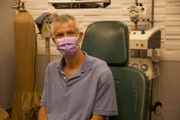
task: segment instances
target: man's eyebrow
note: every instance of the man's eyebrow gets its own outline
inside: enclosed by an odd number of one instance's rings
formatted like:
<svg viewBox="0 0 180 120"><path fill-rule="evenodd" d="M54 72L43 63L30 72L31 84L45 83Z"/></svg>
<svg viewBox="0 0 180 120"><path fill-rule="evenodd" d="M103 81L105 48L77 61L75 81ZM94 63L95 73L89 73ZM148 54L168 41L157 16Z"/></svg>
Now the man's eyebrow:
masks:
<svg viewBox="0 0 180 120"><path fill-rule="evenodd" d="M71 31L67 31L67 33L76 33L76 31L75 31L69 30Z"/></svg>
<svg viewBox="0 0 180 120"><path fill-rule="evenodd" d="M76 32L76 30L69 30L66 32Z"/></svg>
<svg viewBox="0 0 180 120"><path fill-rule="evenodd" d="M60 32L55 34L57 36L65 34L61 32Z"/></svg>

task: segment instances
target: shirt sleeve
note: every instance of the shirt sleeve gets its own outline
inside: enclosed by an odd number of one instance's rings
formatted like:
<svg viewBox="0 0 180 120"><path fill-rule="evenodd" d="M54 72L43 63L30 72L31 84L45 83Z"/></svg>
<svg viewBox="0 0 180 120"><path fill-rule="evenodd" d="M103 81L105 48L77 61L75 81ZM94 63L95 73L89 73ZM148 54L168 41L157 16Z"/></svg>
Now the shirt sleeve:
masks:
<svg viewBox="0 0 180 120"><path fill-rule="evenodd" d="M43 91L40 102L40 106L42 106L46 107L47 95L47 85L48 73L46 69L46 73L44 81L44 86Z"/></svg>
<svg viewBox="0 0 180 120"><path fill-rule="evenodd" d="M95 103L93 111L93 114L107 116L118 115L118 112L116 98L115 87L113 78L112 74L110 70L105 71L103 74L102 73L99 79L97 87L97 91L96 96Z"/></svg>

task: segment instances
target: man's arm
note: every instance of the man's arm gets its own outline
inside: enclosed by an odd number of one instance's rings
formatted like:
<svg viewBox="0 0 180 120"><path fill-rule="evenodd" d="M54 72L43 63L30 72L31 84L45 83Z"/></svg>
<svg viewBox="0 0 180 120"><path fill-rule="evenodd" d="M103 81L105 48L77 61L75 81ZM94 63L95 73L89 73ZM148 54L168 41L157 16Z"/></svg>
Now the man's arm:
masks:
<svg viewBox="0 0 180 120"><path fill-rule="evenodd" d="M102 120L106 120L106 118L110 117L108 116L113 116L118 114L117 105L116 97L115 86L113 76L110 70L105 70L107 71L103 72L99 78L99 81L98 82L96 96L94 106L92 114L95 115L99 115L104 116L104 119Z"/></svg>
<svg viewBox="0 0 180 120"><path fill-rule="evenodd" d="M38 114L38 120L48 120L46 113L46 107L41 107Z"/></svg>
<svg viewBox="0 0 180 120"><path fill-rule="evenodd" d="M99 115L93 115L91 119L92 120L104 120L104 117Z"/></svg>

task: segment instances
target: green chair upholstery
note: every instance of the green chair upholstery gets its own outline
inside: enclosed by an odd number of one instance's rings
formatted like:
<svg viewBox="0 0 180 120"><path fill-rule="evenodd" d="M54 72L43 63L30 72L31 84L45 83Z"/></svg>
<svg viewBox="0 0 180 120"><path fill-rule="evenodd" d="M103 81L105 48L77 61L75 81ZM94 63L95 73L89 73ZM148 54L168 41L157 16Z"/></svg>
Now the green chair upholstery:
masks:
<svg viewBox="0 0 180 120"><path fill-rule="evenodd" d="M148 80L146 76L143 72L138 69L128 66L129 56L129 33L127 25L119 21L98 21L100 22L95 22L89 25L86 30L85 33L84 40L82 46L82 50L86 51L89 55L94 56L103 60L106 61L113 74L115 83L117 99L118 109L119 115L117 116L110 117L110 120L146 120L147 110L148 110L147 106L148 100Z"/></svg>
<svg viewBox="0 0 180 120"><path fill-rule="evenodd" d="M108 21L104 21L100 22L96 22L88 26L85 33L84 40L82 45L82 49L86 51L89 54L102 59L106 61L109 65L118 66L124 65L128 63L128 41L129 37L128 33L128 29L126 25L120 22L112 21L114 22Z"/></svg>

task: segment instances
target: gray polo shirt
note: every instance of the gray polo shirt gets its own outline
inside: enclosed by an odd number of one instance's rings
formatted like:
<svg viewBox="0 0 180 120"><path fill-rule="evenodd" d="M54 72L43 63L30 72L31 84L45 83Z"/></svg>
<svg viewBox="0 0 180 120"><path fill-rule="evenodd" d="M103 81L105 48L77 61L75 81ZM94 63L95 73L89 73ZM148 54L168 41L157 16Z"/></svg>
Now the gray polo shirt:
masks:
<svg viewBox="0 0 180 120"><path fill-rule="evenodd" d="M67 79L62 67L64 62L64 59L59 60L51 62L48 66L46 70L46 74L44 84L44 88L41 100L40 105L46 107L46 112L49 120L90 120L92 114L107 116L106 117L108 120L108 116L117 115L118 113L116 100L115 89L112 73L105 62L99 59L90 56L86 54L86 56L82 67L76 72L67 80Z"/></svg>

